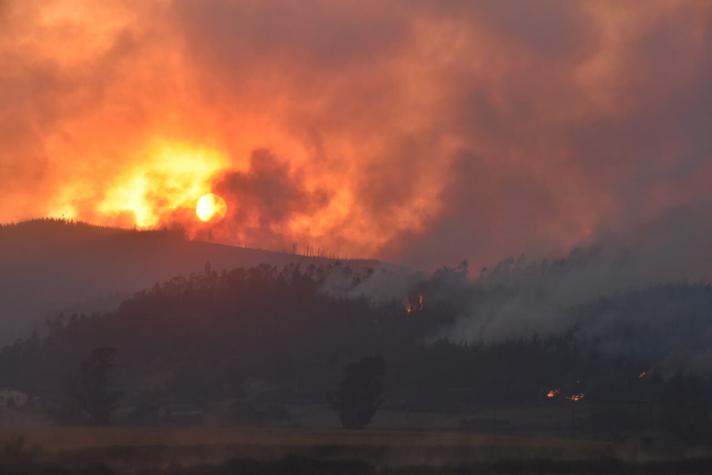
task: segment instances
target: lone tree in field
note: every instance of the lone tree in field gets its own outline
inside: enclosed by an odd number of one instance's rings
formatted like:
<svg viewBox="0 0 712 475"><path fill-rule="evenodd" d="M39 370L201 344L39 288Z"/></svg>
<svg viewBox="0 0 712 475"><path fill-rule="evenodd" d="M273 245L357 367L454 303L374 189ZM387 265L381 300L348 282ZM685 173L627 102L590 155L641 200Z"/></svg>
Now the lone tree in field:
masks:
<svg viewBox="0 0 712 475"><path fill-rule="evenodd" d="M94 424L99 425L106 425L110 423L112 415L120 398L120 392L109 390L109 372L113 368L116 349L107 347L95 348L88 357L81 363L81 375L82 391L81 398L83 406Z"/></svg>
<svg viewBox="0 0 712 475"><path fill-rule="evenodd" d="M382 356L364 357L357 362L349 364L343 371L343 377L336 392L329 394L329 400L332 406L339 416L343 427L347 429L359 430L364 428L371 420L375 413L382 403L385 369L385 362Z"/></svg>
<svg viewBox="0 0 712 475"><path fill-rule="evenodd" d="M704 440L709 440L712 436L712 421L709 415L710 404L707 400L703 386L700 380L695 377L685 375L680 371L666 383L662 394L660 416L663 429L689 442L698 442Z"/></svg>

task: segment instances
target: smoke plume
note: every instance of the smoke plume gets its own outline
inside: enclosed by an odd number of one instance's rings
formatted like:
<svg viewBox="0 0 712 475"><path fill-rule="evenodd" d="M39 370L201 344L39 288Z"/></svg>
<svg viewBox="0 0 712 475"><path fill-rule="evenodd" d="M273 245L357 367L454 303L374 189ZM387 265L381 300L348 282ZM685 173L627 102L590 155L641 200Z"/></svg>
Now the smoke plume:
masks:
<svg viewBox="0 0 712 475"><path fill-rule="evenodd" d="M545 0L534 2L468 1L287 1L170 0L30 1L0 3L0 187L3 192L0 222L47 215L129 227L182 226L194 235L255 247L286 248L304 242L339 255L378 257L426 268L467 258L476 269L520 252L538 258L564 256L570 248L610 241L659 249L662 241L688 247L679 220L693 217L693 229L709 228L712 137L712 4L707 1L596 1ZM223 193L230 210L224 220L203 225L191 211L202 193ZM674 261L695 266L708 257L702 246L691 246L702 253ZM676 210L695 209L681 218Z"/></svg>

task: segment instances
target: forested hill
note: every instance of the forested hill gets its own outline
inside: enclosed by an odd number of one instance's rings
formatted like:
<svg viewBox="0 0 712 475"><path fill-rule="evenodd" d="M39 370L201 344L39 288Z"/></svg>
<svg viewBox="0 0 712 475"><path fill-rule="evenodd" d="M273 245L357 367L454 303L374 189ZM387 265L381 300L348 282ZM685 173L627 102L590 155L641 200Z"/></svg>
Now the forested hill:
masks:
<svg viewBox="0 0 712 475"><path fill-rule="evenodd" d="M121 406L134 410L171 404L187 404L205 408L242 398L290 404L326 404L325 394L336 384L344 366L367 356L382 356L386 366L386 400L392 407L413 411L462 411L507 404L525 407L545 402L554 388L562 399L584 394L586 403L609 405L663 404L667 393L692 398L703 407L712 390L708 372L684 382L666 371L666 361L680 348L673 339L663 354L628 352L612 354L605 346L590 346L599 340L610 341L600 323L607 314L630 323L610 331L632 337L644 327L647 341L670 333L669 325L651 326L645 315L660 317L670 311L678 328L696 329L677 333L687 342L701 344L710 325L703 317L712 305L712 290L708 286L678 285L657 287L613 297L571 311L580 315L573 327L557 335L465 344L436 338L458 318L463 305L502 299L509 289L465 286L464 270L444 269L418 282L398 300L376 302L364 294L349 292L387 272L380 270L357 270L339 261L320 265L259 266L220 272L209 268L186 277L177 277L132 296L111 313L91 315L59 315L49 321L48 331L4 347L0 352L0 387L14 387L38 397L42 409L60 420L75 421L82 363L97 347L116 351L113 383L121 392ZM341 292L326 291L332 279L341 281Z"/></svg>
<svg viewBox="0 0 712 475"><path fill-rule="evenodd" d="M300 256L292 254L228 246L212 243L186 240L180 231L140 231L101 227L58 220L42 219L0 226L0 345L26 334L35 323L58 311L78 309L95 310L109 310L135 292L176 275L183 275L202 270L208 261L216 270L261 264L282 265L292 262L325 262L324 258ZM353 261L356 266L372 266L378 263L367 261Z"/></svg>

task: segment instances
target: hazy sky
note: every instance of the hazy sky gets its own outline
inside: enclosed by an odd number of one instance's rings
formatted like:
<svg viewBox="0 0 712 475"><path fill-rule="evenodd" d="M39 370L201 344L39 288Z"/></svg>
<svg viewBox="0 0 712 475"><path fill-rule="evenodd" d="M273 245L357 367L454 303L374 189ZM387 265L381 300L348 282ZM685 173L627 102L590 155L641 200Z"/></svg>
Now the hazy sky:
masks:
<svg viewBox="0 0 712 475"><path fill-rule="evenodd" d="M0 1L0 222L50 215L128 227L182 224L194 235L249 246L284 249L308 243L342 255L379 257L427 267L467 258L478 266L511 254L557 255L575 246L610 240L639 243L652 237L687 247L690 239L706 239L712 218L712 2L703 0L479 1L394 0L234 1L220 0L100 1ZM196 200L210 190L226 199L229 213L223 220L202 225L193 214Z"/></svg>

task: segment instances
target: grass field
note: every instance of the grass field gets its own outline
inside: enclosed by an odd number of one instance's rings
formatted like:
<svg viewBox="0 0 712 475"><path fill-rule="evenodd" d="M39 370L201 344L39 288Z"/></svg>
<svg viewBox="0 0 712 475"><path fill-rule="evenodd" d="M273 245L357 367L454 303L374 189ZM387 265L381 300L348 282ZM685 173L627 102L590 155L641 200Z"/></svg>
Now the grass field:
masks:
<svg viewBox="0 0 712 475"><path fill-rule="evenodd" d="M191 466L208 463L219 464L231 459L277 460L287 457L300 457L317 460L357 460L386 469L402 469L416 467L435 469L481 465L506 461L511 463L547 460L557 462L615 460L630 462L652 459L708 458L708 451L675 451L667 447L663 453L658 446L644 450L634 443L596 441L590 439L472 434L448 432L365 431L360 432L336 431L312 431L297 429L261 430L257 429L239 430L193 428L179 429L54 427L29 431L22 434L26 451L32 451L35 446L40 448L34 456L42 463L58 463L71 466L78 464L105 464L118 473L134 473L138 470L176 466ZM6 445L20 434L16 431L0 432L0 443Z"/></svg>

